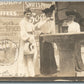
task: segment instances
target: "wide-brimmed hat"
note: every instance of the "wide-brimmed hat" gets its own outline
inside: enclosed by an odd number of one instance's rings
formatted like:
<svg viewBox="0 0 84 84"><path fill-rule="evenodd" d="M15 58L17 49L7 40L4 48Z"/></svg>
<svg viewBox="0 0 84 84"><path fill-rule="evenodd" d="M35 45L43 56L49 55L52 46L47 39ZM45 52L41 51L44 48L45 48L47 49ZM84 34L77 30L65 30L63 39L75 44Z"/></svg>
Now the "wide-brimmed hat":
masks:
<svg viewBox="0 0 84 84"><path fill-rule="evenodd" d="M76 11L67 11L64 13L68 16L72 15L76 17L76 18L80 18L82 16Z"/></svg>

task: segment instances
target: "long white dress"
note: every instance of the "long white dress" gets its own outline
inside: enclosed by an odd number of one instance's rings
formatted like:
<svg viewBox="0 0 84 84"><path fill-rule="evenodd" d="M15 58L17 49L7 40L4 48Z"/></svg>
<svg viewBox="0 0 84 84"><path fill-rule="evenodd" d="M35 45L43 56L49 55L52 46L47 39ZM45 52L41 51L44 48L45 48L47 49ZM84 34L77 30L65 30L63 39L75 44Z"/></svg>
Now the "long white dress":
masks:
<svg viewBox="0 0 84 84"><path fill-rule="evenodd" d="M35 76L34 65L35 59L36 61L37 51L36 44L35 40L34 35L33 33L31 34L27 33L29 32L33 32L34 31L34 25L26 20L26 18L22 19L22 21L20 23L21 33L20 31L21 36L20 45L19 53L18 64L18 76L21 76L19 77L24 76L22 77L28 76L26 77L33 76L31 77ZM34 53L33 58L29 55L30 56L26 55L28 56L24 55L25 54L24 51L26 48L25 44L26 46L25 42L28 38L29 40L34 46ZM26 65L26 59L28 63Z"/></svg>

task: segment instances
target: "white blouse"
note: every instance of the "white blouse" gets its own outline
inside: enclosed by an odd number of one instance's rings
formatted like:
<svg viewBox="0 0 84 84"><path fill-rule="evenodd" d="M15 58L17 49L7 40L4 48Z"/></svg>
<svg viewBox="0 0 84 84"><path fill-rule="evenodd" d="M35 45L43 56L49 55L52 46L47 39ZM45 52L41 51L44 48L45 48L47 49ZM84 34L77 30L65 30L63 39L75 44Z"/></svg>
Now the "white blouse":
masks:
<svg viewBox="0 0 84 84"><path fill-rule="evenodd" d="M68 27L68 33L75 33L80 32L80 25L76 22L72 21L71 23L67 23Z"/></svg>
<svg viewBox="0 0 84 84"><path fill-rule="evenodd" d="M33 32L34 31L34 27L33 23L28 22L25 18L23 19L22 20L19 25L20 25L21 31L21 36L22 40L26 40L31 37L30 36L27 32Z"/></svg>
<svg viewBox="0 0 84 84"><path fill-rule="evenodd" d="M40 28L42 33L46 33L45 34L47 33L50 34L54 34L55 32L55 24L53 20L52 20L45 22Z"/></svg>

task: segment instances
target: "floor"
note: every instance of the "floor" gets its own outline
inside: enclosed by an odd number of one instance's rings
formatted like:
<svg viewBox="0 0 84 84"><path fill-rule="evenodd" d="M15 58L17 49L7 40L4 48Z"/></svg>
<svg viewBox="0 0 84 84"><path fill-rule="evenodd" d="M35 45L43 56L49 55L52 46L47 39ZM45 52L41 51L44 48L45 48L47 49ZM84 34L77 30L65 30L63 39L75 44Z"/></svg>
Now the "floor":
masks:
<svg viewBox="0 0 84 84"><path fill-rule="evenodd" d="M36 75L37 77L57 77L57 73L56 74L48 75L47 76L40 74L40 69L39 68L36 70L37 75ZM59 64L59 55L58 55L59 54L58 51L55 53L55 59L57 63L57 66L59 66L58 68L58 71L59 71L60 67L59 65L61 65ZM84 46L81 46L81 56L84 64ZM81 72L76 72L76 75L77 77L84 77L84 71ZM39 65L39 67L41 66ZM39 64L41 64L39 63ZM40 61L39 61L40 62Z"/></svg>
<svg viewBox="0 0 84 84"><path fill-rule="evenodd" d="M5 67L3 66L2 67L0 66L0 75L2 77L2 74L3 74L3 76L6 76L7 75L8 76L9 73L10 73L10 76L13 76L13 73L15 75L15 73L17 72L17 67L16 66L17 66L17 62L16 61L14 65L11 66L7 66ZM40 61L39 60L40 60L40 57L38 58L38 61L36 65L37 68L36 68L36 77L57 77L57 73L56 74L48 75L47 76L40 74L40 68L39 68L40 67ZM58 54L59 54L58 51L55 53L57 55L55 56L55 60L56 60L58 66L61 65L59 64L59 55ZM84 63L84 46L81 46L81 56L82 56L83 62ZM84 71L81 72L77 72L77 77L84 77ZM60 67L58 67L58 71L60 69ZM39 66L38 68L37 66ZM6 75L4 75L5 73ZM10 72L11 72L11 73Z"/></svg>

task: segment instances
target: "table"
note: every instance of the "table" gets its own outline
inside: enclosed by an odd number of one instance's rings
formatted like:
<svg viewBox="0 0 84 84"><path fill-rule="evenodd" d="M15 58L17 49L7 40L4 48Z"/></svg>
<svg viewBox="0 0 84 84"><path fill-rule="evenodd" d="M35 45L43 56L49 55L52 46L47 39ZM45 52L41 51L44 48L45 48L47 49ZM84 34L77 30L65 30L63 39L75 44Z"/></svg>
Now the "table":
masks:
<svg viewBox="0 0 84 84"><path fill-rule="evenodd" d="M84 32L79 32L81 33L59 33L51 35L47 34L43 35L40 35L40 52L42 51L41 47L42 49L41 42L43 42L48 41L46 42L56 43L59 51L60 63L60 72L58 73L57 74L58 77L75 77L75 73L76 75L75 70L75 57L74 53L75 43L78 41L79 42L84 39ZM40 53L40 56L42 56L42 53ZM43 66L40 66L40 70L42 67ZM42 63L41 61L40 63Z"/></svg>

